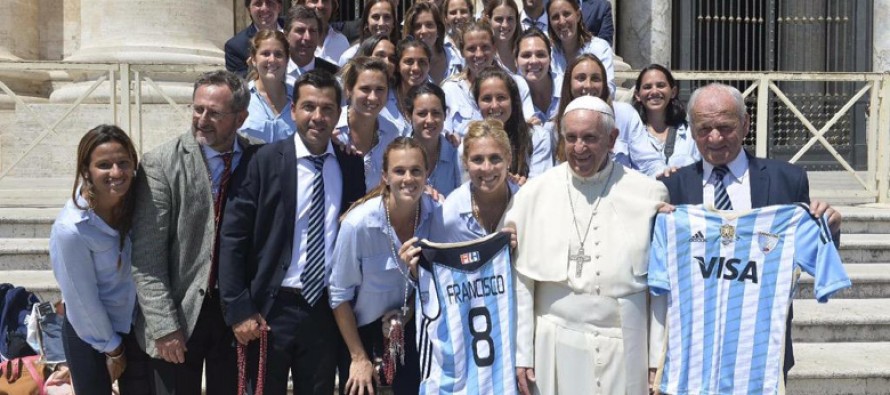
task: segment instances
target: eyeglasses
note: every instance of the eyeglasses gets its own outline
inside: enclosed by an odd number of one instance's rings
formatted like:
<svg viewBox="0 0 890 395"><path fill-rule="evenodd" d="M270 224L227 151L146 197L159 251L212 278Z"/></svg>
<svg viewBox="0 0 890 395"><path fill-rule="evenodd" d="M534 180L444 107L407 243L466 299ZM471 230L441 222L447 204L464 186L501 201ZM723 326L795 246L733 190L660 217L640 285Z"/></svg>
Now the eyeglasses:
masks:
<svg viewBox="0 0 890 395"><path fill-rule="evenodd" d="M585 146L590 146L595 144L598 140L597 136L588 135L580 138L574 135L564 135L564 139L567 144L574 145L580 143Z"/></svg>
<svg viewBox="0 0 890 395"><path fill-rule="evenodd" d="M205 116L213 121L219 121L225 116L237 113L237 111L233 112L221 112L212 110L203 106L190 105L189 108L193 111L193 116L198 117Z"/></svg>

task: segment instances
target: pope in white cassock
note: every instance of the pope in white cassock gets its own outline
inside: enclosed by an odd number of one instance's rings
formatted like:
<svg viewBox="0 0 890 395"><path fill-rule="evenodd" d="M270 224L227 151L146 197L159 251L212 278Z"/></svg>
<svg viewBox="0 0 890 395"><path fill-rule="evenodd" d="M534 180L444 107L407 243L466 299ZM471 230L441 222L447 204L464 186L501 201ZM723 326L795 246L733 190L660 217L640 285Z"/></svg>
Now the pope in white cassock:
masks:
<svg viewBox="0 0 890 395"><path fill-rule="evenodd" d="M662 351L664 299L653 299L651 308L647 290L648 253L652 224L657 211L668 199L668 193L663 184L611 161L608 155L618 135L611 107L599 98L585 95L572 101L565 110L561 132L565 140L566 162L527 182L515 196L506 216L506 223L515 227L518 239L515 268L519 280L516 287L518 328L516 360L520 389L523 393L544 394L648 394L649 368L656 367ZM651 318L657 310L659 319Z"/></svg>

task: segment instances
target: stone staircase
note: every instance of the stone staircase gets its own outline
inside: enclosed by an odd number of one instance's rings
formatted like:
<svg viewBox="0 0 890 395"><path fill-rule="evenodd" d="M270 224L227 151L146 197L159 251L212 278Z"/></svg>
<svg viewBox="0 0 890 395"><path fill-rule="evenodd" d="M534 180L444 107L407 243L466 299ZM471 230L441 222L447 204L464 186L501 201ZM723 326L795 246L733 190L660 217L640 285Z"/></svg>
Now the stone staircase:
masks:
<svg viewBox="0 0 890 395"><path fill-rule="evenodd" d="M797 363L790 373L788 385L788 394L890 394L890 305L890 206L864 205L852 207L837 207L844 216L840 252L854 287L838 293L826 304L818 304L813 297L813 277L802 275L801 285L794 304L795 315L792 332Z"/></svg>
<svg viewBox="0 0 890 395"><path fill-rule="evenodd" d="M789 376L788 393L795 395L844 394L890 394L890 206L861 205L857 206L836 206L844 216L841 243L841 254L854 287L837 294L826 304L818 304L813 298L813 279L804 273L795 303L794 338L797 364ZM48 256L48 238L51 225L60 208L70 194L70 181L66 179L0 179L0 281L29 287L45 300L58 300L60 295L52 274Z"/></svg>

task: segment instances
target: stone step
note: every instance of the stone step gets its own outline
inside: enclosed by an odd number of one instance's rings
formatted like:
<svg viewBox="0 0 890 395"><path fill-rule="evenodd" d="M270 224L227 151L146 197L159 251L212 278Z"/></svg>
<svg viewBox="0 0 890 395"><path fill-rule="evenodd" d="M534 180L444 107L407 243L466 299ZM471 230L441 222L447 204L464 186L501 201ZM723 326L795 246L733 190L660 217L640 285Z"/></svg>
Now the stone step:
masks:
<svg viewBox="0 0 890 395"><path fill-rule="evenodd" d="M823 305L814 300L798 300L794 302L794 316L792 336L795 342L880 342L885 341L890 342L890 308L890 299L833 299Z"/></svg>
<svg viewBox="0 0 890 395"><path fill-rule="evenodd" d="M0 207L13 208L61 208L71 195L74 177L56 177L52 178L38 177L14 177L8 176L0 180ZM70 171L73 175L73 166Z"/></svg>
<svg viewBox="0 0 890 395"><path fill-rule="evenodd" d="M859 263L867 263L890 262L890 234L850 234L841 236L840 254L843 262L848 264Z"/></svg>
<svg viewBox="0 0 890 395"><path fill-rule="evenodd" d="M51 268L49 257L49 238L0 238L0 271L17 270L47 270Z"/></svg>
<svg viewBox="0 0 890 395"><path fill-rule="evenodd" d="M18 208L0 207L0 238L47 238L49 237L52 224L59 212L61 208Z"/></svg>
<svg viewBox="0 0 890 395"><path fill-rule="evenodd" d="M833 295L832 299L865 299L890 298L890 263L864 263L860 264L849 264L845 265L845 269L854 286L843 290ZM798 286L798 292L795 297L797 299L814 299L814 278L806 274L802 274Z"/></svg>
<svg viewBox="0 0 890 395"><path fill-rule="evenodd" d="M42 301L46 301L55 302L61 300L61 293L54 276L51 270L28 270L22 271L15 270L11 271L2 271L3 278L2 282L5 282L24 287L38 295Z"/></svg>
<svg viewBox="0 0 890 395"><path fill-rule="evenodd" d="M890 205L884 204L870 204L868 205L835 207L841 213L843 218L841 228L842 235L861 233L867 233L890 234Z"/></svg>
<svg viewBox="0 0 890 395"><path fill-rule="evenodd" d="M837 395L841 394L858 395L885 395L890 393L890 342L877 342L873 343L795 343L794 348L796 363L794 367L789 373L787 395Z"/></svg>

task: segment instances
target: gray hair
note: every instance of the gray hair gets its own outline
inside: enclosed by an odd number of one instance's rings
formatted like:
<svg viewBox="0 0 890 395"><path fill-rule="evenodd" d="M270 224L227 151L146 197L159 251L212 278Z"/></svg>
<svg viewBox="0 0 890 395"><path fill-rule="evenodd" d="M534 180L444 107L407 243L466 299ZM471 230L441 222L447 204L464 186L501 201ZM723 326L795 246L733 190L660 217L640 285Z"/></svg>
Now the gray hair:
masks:
<svg viewBox="0 0 890 395"><path fill-rule="evenodd" d="M587 111L599 114L599 120L596 124L592 125L595 130L600 131L604 131L608 135L615 127L615 121L614 117L610 114L595 110L591 109L577 109L572 111L564 113L563 118L563 122L560 122L560 133L565 136L565 125L564 118L569 115L569 113L577 111Z"/></svg>
<svg viewBox="0 0 890 395"><path fill-rule="evenodd" d="M212 85L217 86L227 86L232 93L232 100L230 104L230 109L234 112L239 112L246 111L250 102L250 93L247 85L244 80L239 77L235 74L231 72L223 70L217 70L204 73L194 82L193 99L198 88L202 86Z"/></svg>
<svg viewBox="0 0 890 395"><path fill-rule="evenodd" d="M694 91L690 97L687 104L687 116L689 121L693 121L693 110L701 94L705 91L721 91L731 96L736 106L736 110L740 121L744 122L747 113L747 109L741 92L736 88L732 86L715 82L699 88Z"/></svg>

